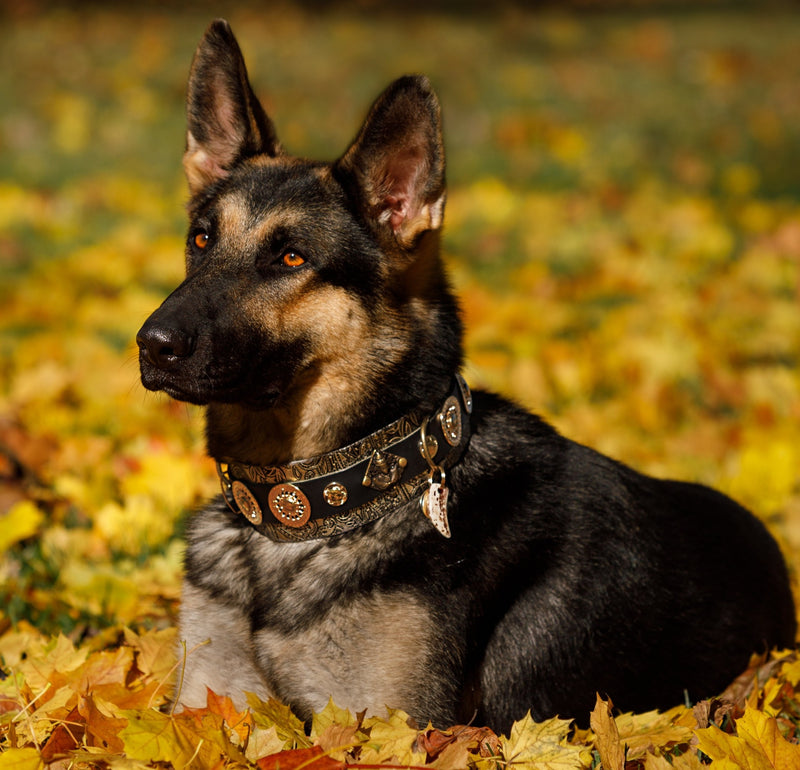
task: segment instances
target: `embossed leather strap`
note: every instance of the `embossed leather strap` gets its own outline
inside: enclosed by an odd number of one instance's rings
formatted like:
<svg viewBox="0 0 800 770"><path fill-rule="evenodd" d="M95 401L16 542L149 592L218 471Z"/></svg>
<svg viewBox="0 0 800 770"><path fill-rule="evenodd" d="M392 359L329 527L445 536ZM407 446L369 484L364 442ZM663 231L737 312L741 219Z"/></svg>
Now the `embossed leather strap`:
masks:
<svg viewBox="0 0 800 770"><path fill-rule="evenodd" d="M430 463L420 448L420 428L425 421L429 456L438 466L449 469L458 462L469 440L470 430L469 417L472 407L471 395L463 378L456 374L449 396L430 418L415 412L404 417L387 427L348 446L325 455L280 466L261 467L232 463L226 467L217 463L224 496L232 510L242 514L259 532L276 541L295 541L333 536L375 520L399 505L420 497L428 485Z"/></svg>

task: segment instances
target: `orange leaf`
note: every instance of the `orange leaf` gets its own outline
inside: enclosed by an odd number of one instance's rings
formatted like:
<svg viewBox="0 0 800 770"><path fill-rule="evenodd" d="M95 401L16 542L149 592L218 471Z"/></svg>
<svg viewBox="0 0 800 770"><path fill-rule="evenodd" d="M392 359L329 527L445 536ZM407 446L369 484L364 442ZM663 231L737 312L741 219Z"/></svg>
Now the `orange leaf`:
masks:
<svg viewBox="0 0 800 770"><path fill-rule="evenodd" d="M248 708L238 713L231 699L227 696L219 696L208 688L207 693L207 707L210 712L219 715L230 729L238 736L240 744L247 740L253 728L253 718Z"/></svg>
<svg viewBox="0 0 800 770"><path fill-rule="evenodd" d="M106 749L110 752L121 753L124 749L124 743L119 737L119 733L127 724L127 719L108 716L99 709L92 695L87 695L79 698L78 711L86 722L86 731L91 741L90 745Z"/></svg>
<svg viewBox="0 0 800 770"><path fill-rule="evenodd" d="M75 707L67 716L65 720L57 725L42 748L41 756L45 763L49 764L58 758L64 757L79 746L85 733L85 721Z"/></svg>
<svg viewBox="0 0 800 770"><path fill-rule="evenodd" d="M321 747L313 746L308 748L289 750L276 753L258 760L257 764L260 770L306 770L342 770L346 767L345 762L334 759L325 753Z"/></svg>

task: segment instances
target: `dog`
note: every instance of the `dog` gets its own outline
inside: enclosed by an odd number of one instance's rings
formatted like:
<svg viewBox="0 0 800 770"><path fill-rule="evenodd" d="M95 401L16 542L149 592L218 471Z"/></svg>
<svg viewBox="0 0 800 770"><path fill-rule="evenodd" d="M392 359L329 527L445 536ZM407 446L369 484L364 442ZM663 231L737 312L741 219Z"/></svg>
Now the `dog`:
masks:
<svg viewBox="0 0 800 770"><path fill-rule="evenodd" d="M470 390L462 377L462 325L439 253L445 201L445 167L439 103L426 77L408 75L393 82L375 102L354 141L336 162L325 163L289 156L251 87L241 51L226 21L210 25L192 62L187 95L188 136L183 162L190 192L185 279L143 325L137 336L143 386L206 408L206 445L219 470L223 494L188 522L180 633L189 652L177 701L180 706L204 706L207 687L243 705L246 693L279 698L305 719L332 699L352 711L401 708L421 724L449 725L473 720L501 732L530 711L535 720L557 715L585 720L599 692L624 710L643 711L716 695L747 666L752 653L795 644L795 612L786 568L776 543L754 516L727 497L702 485L650 478L564 437L542 420L495 394Z"/></svg>

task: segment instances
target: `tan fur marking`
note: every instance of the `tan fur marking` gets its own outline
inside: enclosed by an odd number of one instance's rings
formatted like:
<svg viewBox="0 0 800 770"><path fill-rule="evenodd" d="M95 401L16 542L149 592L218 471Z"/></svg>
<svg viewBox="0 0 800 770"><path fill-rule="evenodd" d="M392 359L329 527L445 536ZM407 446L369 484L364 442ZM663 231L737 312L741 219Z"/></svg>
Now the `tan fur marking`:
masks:
<svg viewBox="0 0 800 770"><path fill-rule="evenodd" d="M341 445L339 419L349 416L357 405L366 403L373 392L375 378L371 366L372 361L380 362L381 366L389 365L403 356L408 344L408 336L404 331L403 321L388 310L380 314L380 327L369 319L360 302L340 287L324 286L301 295L296 303L287 305L280 315L280 323L287 335L291 329L301 329L311 333L315 347L308 371L308 383L295 400L297 418L291 450L293 457L310 457Z"/></svg>
<svg viewBox="0 0 800 770"><path fill-rule="evenodd" d="M256 666L248 619L230 604L220 603L185 581L183 588L180 616L180 628L184 638L178 650L179 660L185 654L190 656L184 681L178 682L179 692L176 699L181 706L196 708L206 706L206 688L210 687L217 694L230 696L238 708L245 708L244 692L255 692L265 699L270 694Z"/></svg>
<svg viewBox="0 0 800 770"><path fill-rule="evenodd" d="M323 709L330 697L340 706L356 711L365 709L370 713L385 714L385 708L402 706L411 711L425 685L421 673L430 654L431 621L426 608L409 593L373 594L343 606L334 606L324 618L308 630L289 636L267 630L256 633L254 641L261 660L275 663L274 670L280 671L279 689L305 693L304 707L315 710Z"/></svg>
<svg viewBox="0 0 800 770"><path fill-rule="evenodd" d="M209 414L215 425L220 426L232 437L254 437L247 446L235 439L237 460L254 464L272 464L320 454L341 446L349 426L348 421L361 404L368 403L374 391L375 375L372 362L382 367L400 359L406 351L409 337L403 317L389 308L377 315L380 325L372 324L361 303L342 287L314 284L312 270L297 274L294 290L285 289L279 304L271 302L268 296L254 296L242 304L242 311L255 323L262 319L269 332L287 340L306 338L312 341L308 359L301 363L301 371L278 406L266 412L252 412L235 405L211 405Z"/></svg>
<svg viewBox="0 0 800 770"><path fill-rule="evenodd" d="M263 214L254 215L250 207L246 196L234 190L223 197L219 206L220 216L220 237L224 239L229 249L246 254L252 254L278 226L291 226L299 225L303 215L292 206L277 207Z"/></svg>

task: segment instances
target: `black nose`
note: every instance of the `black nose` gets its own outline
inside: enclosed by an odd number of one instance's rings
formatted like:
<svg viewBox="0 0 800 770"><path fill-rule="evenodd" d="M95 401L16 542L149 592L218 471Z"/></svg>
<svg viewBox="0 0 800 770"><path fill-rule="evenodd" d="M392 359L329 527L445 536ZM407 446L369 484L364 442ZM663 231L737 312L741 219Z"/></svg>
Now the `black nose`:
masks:
<svg viewBox="0 0 800 770"><path fill-rule="evenodd" d="M141 356L150 364L160 369L168 369L191 355L194 349L194 340L192 336L183 330L165 327L147 321L137 334L136 341L139 347Z"/></svg>

